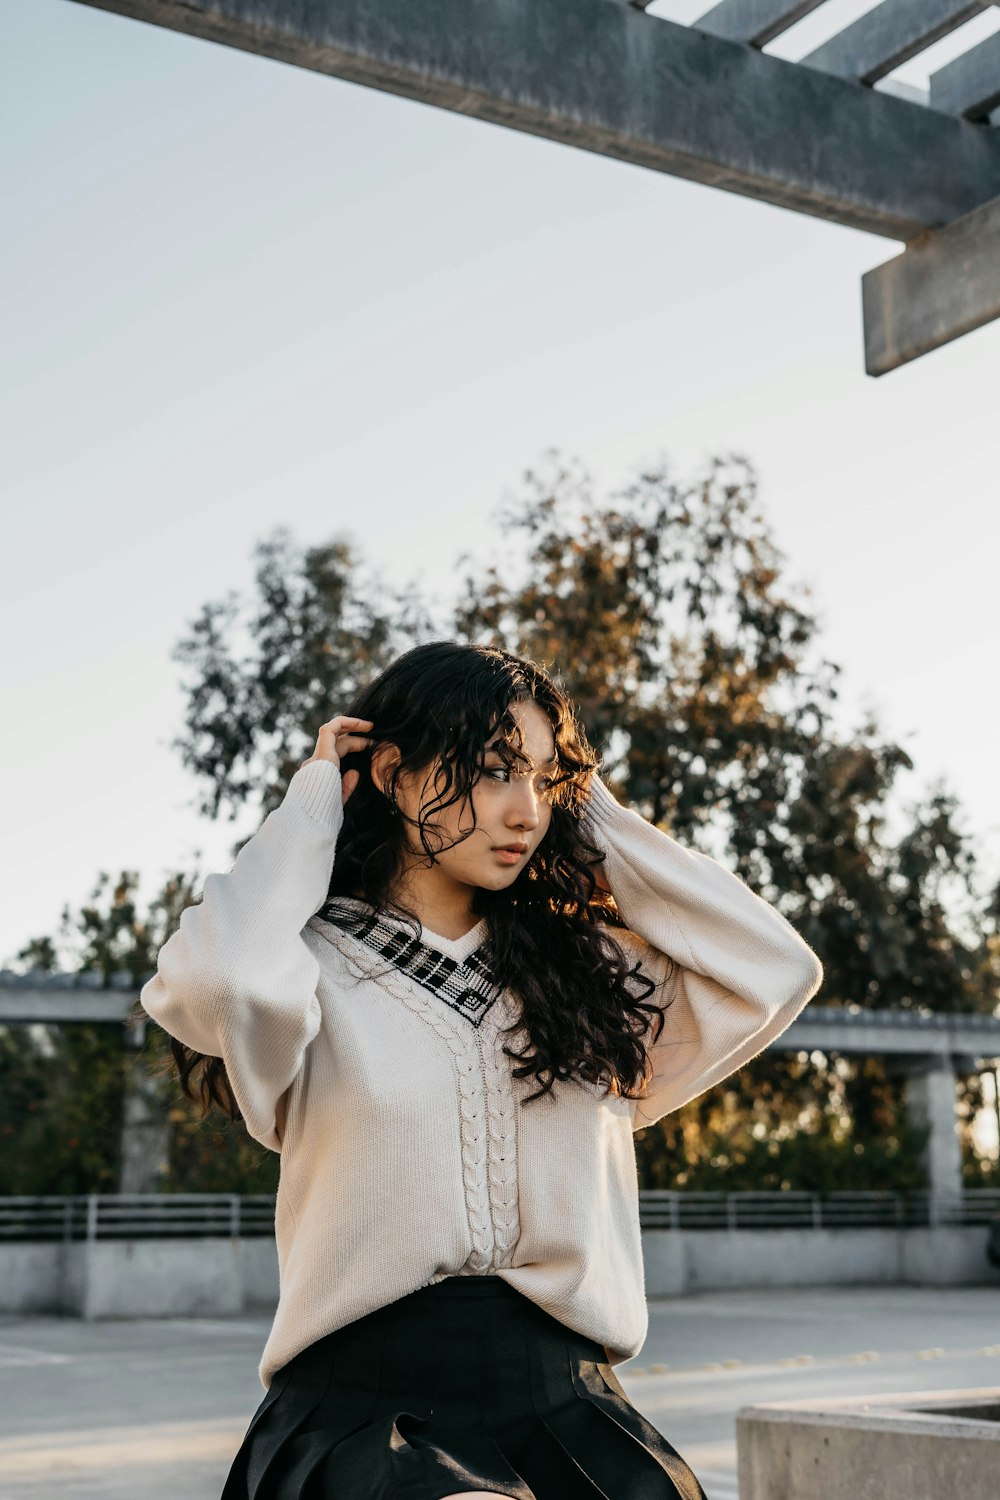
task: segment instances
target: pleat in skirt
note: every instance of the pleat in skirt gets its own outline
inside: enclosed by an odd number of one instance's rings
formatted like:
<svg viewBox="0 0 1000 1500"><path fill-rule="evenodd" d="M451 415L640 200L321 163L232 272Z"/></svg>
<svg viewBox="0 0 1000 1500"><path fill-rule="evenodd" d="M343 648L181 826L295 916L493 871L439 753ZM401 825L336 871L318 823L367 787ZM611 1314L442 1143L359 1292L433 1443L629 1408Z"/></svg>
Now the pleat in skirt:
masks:
<svg viewBox="0 0 1000 1500"><path fill-rule="evenodd" d="M600 1344L568 1328L499 1276L453 1276L422 1288L315 1341L275 1374L231 1467L221 1500L437 1500L463 1490L485 1490L516 1500L706 1500L695 1474L661 1433L629 1401Z"/></svg>

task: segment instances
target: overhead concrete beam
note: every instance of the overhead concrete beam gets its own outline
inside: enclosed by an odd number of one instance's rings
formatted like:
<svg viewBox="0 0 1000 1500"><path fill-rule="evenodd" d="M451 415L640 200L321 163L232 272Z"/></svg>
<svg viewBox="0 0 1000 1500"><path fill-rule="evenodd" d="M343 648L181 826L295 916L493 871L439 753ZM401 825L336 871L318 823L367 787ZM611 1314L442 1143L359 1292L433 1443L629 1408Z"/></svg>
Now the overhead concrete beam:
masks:
<svg viewBox="0 0 1000 1500"><path fill-rule="evenodd" d="M866 273L862 279L866 370L869 375L879 376L1000 317L1000 196L942 228L930 231L914 240L901 254Z"/></svg>
<svg viewBox="0 0 1000 1500"><path fill-rule="evenodd" d="M736 42L648 15L636 6L599 0L245 0L79 0L87 4L526 132L905 242L924 229L949 222L1000 193L1000 135Z"/></svg>
<svg viewBox="0 0 1000 1500"><path fill-rule="evenodd" d="M920 1067L934 1066L935 1060L950 1058L957 1068L956 1058L1000 1058L1000 1019L991 1015L960 1012L924 1013L892 1010L858 1009L825 1005L809 1005L771 1046L771 1050L816 1050L858 1055L878 1055L915 1059Z"/></svg>
<svg viewBox="0 0 1000 1500"><path fill-rule="evenodd" d="M86 988L18 988L0 989L0 1025L91 1022L123 1024L127 1019L139 995L118 990Z"/></svg>

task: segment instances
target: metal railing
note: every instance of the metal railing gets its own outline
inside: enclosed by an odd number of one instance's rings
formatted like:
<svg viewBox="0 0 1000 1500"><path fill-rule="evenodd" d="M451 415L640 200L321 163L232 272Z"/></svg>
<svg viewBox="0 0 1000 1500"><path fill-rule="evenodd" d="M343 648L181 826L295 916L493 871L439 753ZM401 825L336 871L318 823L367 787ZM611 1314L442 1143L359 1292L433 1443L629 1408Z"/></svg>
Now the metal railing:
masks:
<svg viewBox="0 0 1000 1500"><path fill-rule="evenodd" d="M951 1196L881 1192L839 1192L823 1195L789 1191L719 1193L647 1190L640 1193L640 1222L643 1229L706 1230L884 1228L987 1225L1000 1210L1000 1190L978 1189ZM163 1194L159 1195L95 1195L0 1198L0 1241L100 1240L162 1238L253 1238L274 1234L274 1195L200 1194Z"/></svg>
<svg viewBox="0 0 1000 1500"><path fill-rule="evenodd" d="M651 1190L640 1193L640 1220L642 1227L692 1230L731 1229L909 1227L987 1224L1000 1209L1000 1190L976 1189L953 1195L934 1195L927 1192L903 1194L886 1191L836 1192L824 1195L791 1191L713 1193Z"/></svg>
<svg viewBox="0 0 1000 1500"><path fill-rule="evenodd" d="M160 1238L245 1238L269 1236L274 1232L274 1195L198 1194L131 1195L127 1194L0 1198L0 1240L102 1240Z"/></svg>

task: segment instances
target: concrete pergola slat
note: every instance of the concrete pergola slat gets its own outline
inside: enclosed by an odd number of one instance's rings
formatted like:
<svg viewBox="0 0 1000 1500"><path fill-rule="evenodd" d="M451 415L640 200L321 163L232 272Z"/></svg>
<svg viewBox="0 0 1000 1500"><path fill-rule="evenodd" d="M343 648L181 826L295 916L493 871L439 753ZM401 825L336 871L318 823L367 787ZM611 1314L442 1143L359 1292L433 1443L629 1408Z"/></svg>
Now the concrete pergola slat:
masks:
<svg viewBox="0 0 1000 1500"><path fill-rule="evenodd" d="M974 119L981 119L1000 103L1000 32L997 32L930 75L930 108Z"/></svg>
<svg viewBox="0 0 1000 1500"><path fill-rule="evenodd" d="M764 46L823 4L826 0L795 0L794 4L786 0L722 0L692 24L719 37L760 47Z"/></svg>
<svg viewBox="0 0 1000 1500"><path fill-rule="evenodd" d="M824 43L799 59L801 64L866 83L873 83L976 16L991 8L992 0L883 0L879 4Z"/></svg>

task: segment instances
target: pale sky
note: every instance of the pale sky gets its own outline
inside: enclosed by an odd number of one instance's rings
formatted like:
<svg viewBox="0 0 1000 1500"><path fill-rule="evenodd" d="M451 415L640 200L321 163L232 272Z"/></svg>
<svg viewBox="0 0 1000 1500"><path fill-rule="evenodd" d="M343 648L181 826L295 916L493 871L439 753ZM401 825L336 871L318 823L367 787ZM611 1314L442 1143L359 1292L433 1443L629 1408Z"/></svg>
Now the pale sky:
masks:
<svg viewBox="0 0 1000 1500"><path fill-rule="evenodd" d="M900 790L914 797L940 775L959 797L988 869L1000 873L995 707L999 323L991 325L876 381L864 375L859 278L900 244L140 24L63 0L5 0L0 7L0 241L3 439L0 445L5 515L2 966L28 938L54 931L62 905L85 901L100 870L140 869L147 898L170 869L228 869L230 847L254 822L208 824L192 811L197 788L168 744L181 729L182 696L170 649L205 602L249 583L253 544L284 522L305 545L346 533L396 581L419 572L427 589L447 595L457 551L490 547L490 514L550 446L582 460L606 488L626 481L635 465L664 456L682 478L715 451L743 451L759 469L763 503L792 578L812 587L826 656L841 664L845 724L869 703L917 763ZM794 59L869 4L834 0L770 48ZM898 76L921 86L931 68L1000 25L999 11L971 23ZM685 21L706 5L675 3L657 9Z"/></svg>

